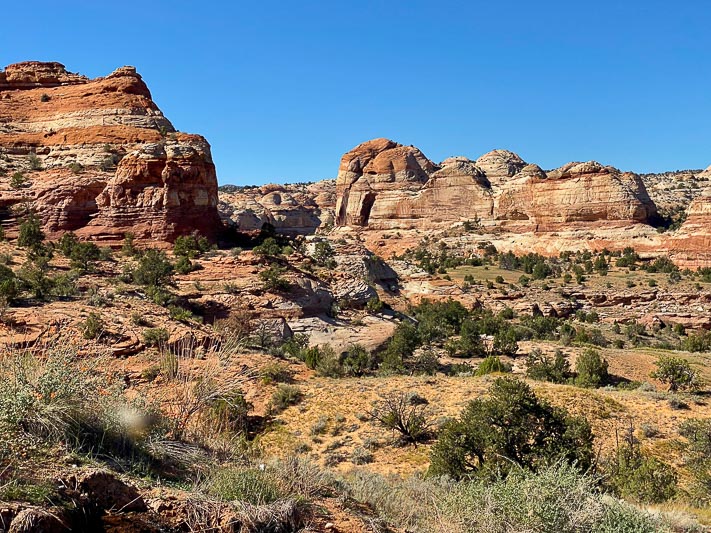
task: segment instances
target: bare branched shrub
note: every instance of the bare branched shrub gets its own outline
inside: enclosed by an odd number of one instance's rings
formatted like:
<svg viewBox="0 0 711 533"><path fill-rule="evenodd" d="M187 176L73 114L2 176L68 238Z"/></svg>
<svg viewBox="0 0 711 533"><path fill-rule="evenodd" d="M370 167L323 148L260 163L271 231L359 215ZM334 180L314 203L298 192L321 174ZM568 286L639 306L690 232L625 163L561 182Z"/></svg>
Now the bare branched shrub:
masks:
<svg viewBox="0 0 711 533"><path fill-rule="evenodd" d="M415 444L427 438L431 430L432 422L429 418L429 410L427 404L419 401L413 401L413 395L402 392L397 392L391 394L375 404L370 414L371 419L388 429L396 431L408 442Z"/></svg>

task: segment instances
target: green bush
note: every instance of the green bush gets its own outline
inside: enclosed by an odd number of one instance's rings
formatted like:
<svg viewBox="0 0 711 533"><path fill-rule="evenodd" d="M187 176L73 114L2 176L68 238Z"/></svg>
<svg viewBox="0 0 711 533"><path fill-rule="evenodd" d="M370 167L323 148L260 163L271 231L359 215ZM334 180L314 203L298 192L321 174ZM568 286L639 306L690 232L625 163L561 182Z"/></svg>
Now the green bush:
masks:
<svg viewBox="0 0 711 533"><path fill-rule="evenodd" d="M575 380L576 385L583 387L595 388L600 386L606 382L609 378L608 369L608 362L600 356L599 352L593 349L586 349L578 357L576 361L575 368L576 375Z"/></svg>
<svg viewBox="0 0 711 533"><path fill-rule="evenodd" d="M31 152L28 156L28 160L31 170L35 170L35 171L44 169L43 168L42 162L40 159L36 154L32 153Z"/></svg>
<svg viewBox="0 0 711 533"><path fill-rule="evenodd" d="M681 342L681 349L690 352L704 352L711 351L711 332L707 331L702 331L694 334L691 334Z"/></svg>
<svg viewBox="0 0 711 533"><path fill-rule="evenodd" d="M269 257L277 257L283 254L282 248L274 237L268 237L263 240L261 244L253 248L253 252L255 255Z"/></svg>
<svg viewBox="0 0 711 533"><path fill-rule="evenodd" d="M496 356L488 356L480 363L475 373L476 376L481 376L492 373L509 373L512 369L511 365L509 365L503 362Z"/></svg>
<svg viewBox="0 0 711 533"><path fill-rule="evenodd" d="M290 282L285 278L283 276L286 271L285 267L279 267L275 265L270 265L269 267L259 272L259 277L262 282L263 288L264 290L269 291L284 292L290 289Z"/></svg>
<svg viewBox="0 0 711 533"><path fill-rule="evenodd" d="M612 470L610 482L617 493L626 499L637 502L647 504L661 503L670 499L676 494L677 477L673 469L668 465L653 457L645 457L636 443L627 443L618 450L617 458Z"/></svg>
<svg viewBox="0 0 711 533"><path fill-rule="evenodd" d="M90 312L84 322L82 326L82 332L84 339L90 340L97 339L104 330L104 323L99 314L94 312Z"/></svg>
<svg viewBox="0 0 711 533"><path fill-rule="evenodd" d="M12 176L10 180L10 187L14 189L19 189L28 186L28 181L22 172L15 172Z"/></svg>
<svg viewBox="0 0 711 533"><path fill-rule="evenodd" d="M650 376L664 383L669 385L669 391L674 392L680 390L690 389L692 390L698 387L698 375L696 371L692 369L688 361L685 359L678 357L661 355L656 362L657 370L651 373Z"/></svg>
<svg viewBox="0 0 711 533"><path fill-rule="evenodd" d="M208 239L196 233L184 236L178 236L174 243L174 254L177 256L182 256L191 259L195 259L211 249L212 246Z"/></svg>
<svg viewBox="0 0 711 533"><path fill-rule="evenodd" d="M338 360L345 374L351 376L361 376L375 367L375 361L371 354L366 348L359 344L351 344Z"/></svg>
<svg viewBox="0 0 711 533"><path fill-rule="evenodd" d="M101 251L97 245L91 242L78 242L73 247L70 253L70 265L80 271L85 272L93 269L93 263L101 258Z"/></svg>
<svg viewBox="0 0 711 533"><path fill-rule="evenodd" d="M458 480L478 473L490 475L507 472L517 465L534 470L560 460L575 463L583 470L591 465L593 435L585 418L571 417L565 410L552 407L549 403L538 398L527 384L514 378L497 378L491 386L488 398L474 400L468 403L458 419L451 421L445 426L431 451L431 461L429 473L433 475L447 475Z"/></svg>
<svg viewBox="0 0 711 533"><path fill-rule="evenodd" d="M139 259L137 268L133 272L133 279L135 283L146 286L155 287L160 287L171 282L173 273L173 266L164 252L153 249L148 249L143 252Z"/></svg>
<svg viewBox="0 0 711 533"><path fill-rule="evenodd" d="M271 399L271 404L272 410L278 413L284 410L290 406L299 403L303 397L303 395L299 388L291 385L283 384L279 384Z"/></svg>
<svg viewBox="0 0 711 533"><path fill-rule="evenodd" d="M41 227L41 221L36 215L30 214L22 221L19 227L19 234L17 242L18 247L33 248L40 244L44 241L45 235Z"/></svg>
<svg viewBox="0 0 711 533"><path fill-rule="evenodd" d="M169 332L164 328L149 328L143 331L143 340L144 344L148 347L152 347L159 346L167 342L170 336Z"/></svg>
<svg viewBox="0 0 711 533"><path fill-rule="evenodd" d="M506 355L511 357L515 357L519 348L515 330L510 327L495 332L492 350L494 354Z"/></svg>
<svg viewBox="0 0 711 533"><path fill-rule="evenodd" d="M317 265L327 268L333 268L337 265L333 258L335 254L332 247L328 241L323 240L316 243L314 249L313 258Z"/></svg>
<svg viewBox="0 0 711 533"><path fill-rule="evenodd" d="M537 472L515 469L506 477L490 482L475 480L458 484L444 491L443 503L438 506L444 516L452 522L451 530L474 533L545 532L578 533L588 532L603 533L655 533L671 531L660 518L614 499L601 495L596 486L597 479L582 474L574 467L561 462L541 469Z"/></svg>
<svg viewBox="0 0 711 533"><path fill-rule="evenodd" d="M561 350L557 350L552 358L543 354L539 349L533 349L527 358L526 363L526 375L534 380L547 381L554 383L565 383L571 376L571 372L570 365L565 355Z"/></svg>

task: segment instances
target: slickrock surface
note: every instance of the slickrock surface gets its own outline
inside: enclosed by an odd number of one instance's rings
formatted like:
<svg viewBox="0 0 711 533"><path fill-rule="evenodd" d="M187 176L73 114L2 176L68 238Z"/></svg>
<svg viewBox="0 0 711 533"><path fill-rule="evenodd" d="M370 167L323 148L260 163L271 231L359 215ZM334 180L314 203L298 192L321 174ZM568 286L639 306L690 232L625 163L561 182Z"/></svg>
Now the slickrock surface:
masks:
<svg viewBox="0 0 711 533"><path fill-rule="evenodd" d="M208 142L200 136L176 133L174 128L153 101L149 89L133 67L122 67L105 77L92 80L69 72L59 63L26 62L8 66L0 76L0 210L4 215L4 224L12 229L14 205L26 203L39 214L50 237L67 230L80 230L87 237L106 239L123 238L123 233L130 229L139 239L170 240L176 236L197 229L210 236L221 227L217 211L217 180ZM22 173L26 183L11 188L10 180L16 173Z"/></svg>
<svg viewBox="0 0 711 533"><path fill-rule="evenodd" d="M515 154L504 150L495 150L473 161L463 157L449 158L437 166L414 147L406 147L386 139L376 139L360 145L343 156L336 184L336 224L343 226L360 226L375 229L402 228L436 228L467 220L525 231L555 231L576 224L604 226L623 226L647 221L656 214L656 208L639 176L594 162L570 163L547 174L537 165L528 164Z"/></svg>

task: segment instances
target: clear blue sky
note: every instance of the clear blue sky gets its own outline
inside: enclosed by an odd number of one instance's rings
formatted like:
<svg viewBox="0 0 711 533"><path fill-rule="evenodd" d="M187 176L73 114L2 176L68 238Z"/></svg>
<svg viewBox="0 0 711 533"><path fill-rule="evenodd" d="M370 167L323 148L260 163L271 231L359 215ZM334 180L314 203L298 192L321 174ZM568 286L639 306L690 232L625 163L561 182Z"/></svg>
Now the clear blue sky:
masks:
<svg viewBox="0 0 711 533"><path fill-rule="evenodd" d="M435 162L456 154L474 158L494 148L507 148L548 169L569 161L595 159L627 170L650 171L707 167L711 162L711 8L709 0L661 1L435 1L189 1L44 1L4 3L1 9L0 61L3 65L23 60L55 60L91 77L105 75L123 64L135 65L150 87L156 102L179 130L205 135L212 145L220 182L239 184L312 180L335 176L340 156L358 143L378 136L418 146Z"/></svg>

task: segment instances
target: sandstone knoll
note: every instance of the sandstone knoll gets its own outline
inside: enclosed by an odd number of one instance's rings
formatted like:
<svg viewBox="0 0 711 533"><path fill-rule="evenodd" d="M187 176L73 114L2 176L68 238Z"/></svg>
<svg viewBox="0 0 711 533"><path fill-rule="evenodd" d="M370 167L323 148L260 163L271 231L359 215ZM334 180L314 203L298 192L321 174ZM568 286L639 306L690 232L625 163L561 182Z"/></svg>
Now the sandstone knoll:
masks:
<svg viewBox="0 0 711 533"><path fill-rule="evenodd" d="M359 145L342 157L336 185L337 191L336 221L338 225L365 226L373 229L445 227L451 223L468 220L520 230L551 231L572 225L593 223L599 226L621 226L649 221L656 213L656 208L639 177L595 162L571 163L547 173L536 165L526 163L517 154L504 150L495 150L473 161L463 157L450 158L438 165L429 160L416 147L406 147L386 139L376 139Z"/></svg>
<svg viewBox="0 0 711 533"><path fill-rule="evenodd" d="M0 210L4 215L5 225L11 225L18 204L27 205L39 214L49 235L55 237L68 230L77 231L88 238L111 240L121 239L126 231L132 231L138 239L165 241L197 229L208 235L214 235L221 225L217 211L217 180L208 142L200 136L178 133L153 101L149 89L133 67L122 67L105 77L92 80L69 72L59 63L26 62L8 66L0 75L0 177ZM11 176L20 173L23 183L10 184Z"/></svg>

